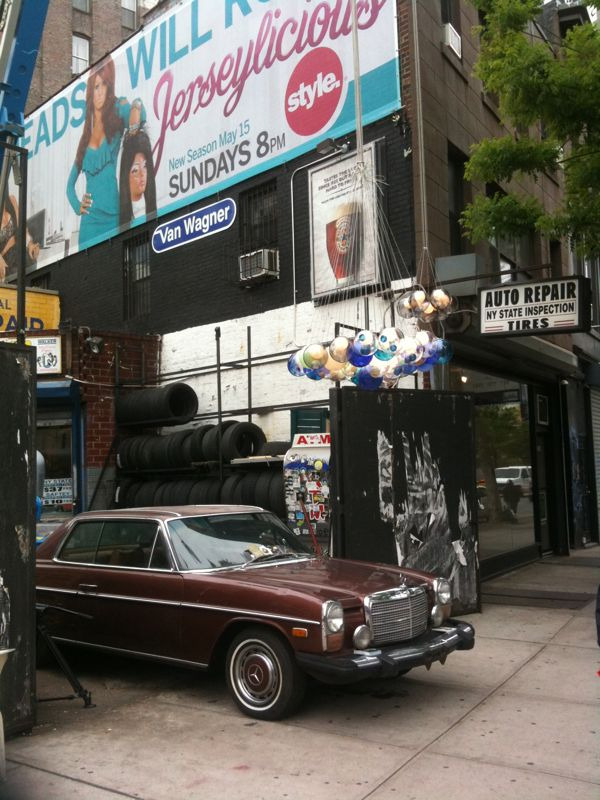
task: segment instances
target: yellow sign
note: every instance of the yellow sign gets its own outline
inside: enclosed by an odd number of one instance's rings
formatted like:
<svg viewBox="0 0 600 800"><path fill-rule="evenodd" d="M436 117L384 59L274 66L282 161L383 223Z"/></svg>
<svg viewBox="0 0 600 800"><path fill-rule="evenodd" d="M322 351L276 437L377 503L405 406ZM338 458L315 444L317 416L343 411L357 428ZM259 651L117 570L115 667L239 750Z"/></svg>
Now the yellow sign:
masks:
<svg viewBox="0 0 600 800"><path fill-rule="evenodd" d="M60 302L58 294L42 290L26 289L25 316L25 331L57 330L60 320ZM0 285L0 332L17 332L17 291L15 287Z"/></svg>

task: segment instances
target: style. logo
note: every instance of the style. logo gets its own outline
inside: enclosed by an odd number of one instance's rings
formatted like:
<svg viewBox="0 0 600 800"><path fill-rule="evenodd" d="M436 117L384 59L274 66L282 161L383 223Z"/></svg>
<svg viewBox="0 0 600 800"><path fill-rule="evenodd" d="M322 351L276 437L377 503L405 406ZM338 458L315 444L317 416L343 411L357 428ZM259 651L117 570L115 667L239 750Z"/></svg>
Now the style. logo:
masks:
<svg viewBox="0 0 600 800"><path fill-rule="evenodd" d="M285 107L286 117L289 127L296 133L303 136L313 135L324 128L331 119L338 106L343 86L343 71L342 64L337 54L331 48L316 48L303 57L294 69L288 83L285 95Z"/></svg>

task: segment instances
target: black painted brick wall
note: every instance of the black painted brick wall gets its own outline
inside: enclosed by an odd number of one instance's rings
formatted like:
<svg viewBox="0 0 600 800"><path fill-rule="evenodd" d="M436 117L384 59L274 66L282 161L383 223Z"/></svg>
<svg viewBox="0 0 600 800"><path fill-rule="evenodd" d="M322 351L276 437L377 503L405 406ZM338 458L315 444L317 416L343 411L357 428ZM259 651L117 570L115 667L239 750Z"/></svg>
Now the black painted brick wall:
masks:
<svg viewBox="0 0 600 800"><path fill-rule="evenodd" d="M151 311L150 316L127 322L123 318L123 242L146 229L151 233L157 223L153 222L56 263L30 275L30 279L49 272L49 288L60 291L61 316L75 324L101 328L105 330L163 334L189 327L260 313L291 304L293 299L292 250L290 211L290 181L293 170L316 159L316 152L303 158L234 186L227 194L204 199L199 205L206 205L226 195L237 201L240 192L276 177L278 187L280 266L280 279L251 287L241 287L238 278L238 257L240 253L238 218L230 230L159 255L151 252ZM404 156L404 150L410 143L402 138L401 129L387 118L365 130L365 143L383 137L382 172L388 183L385 201L389 222L406 264L414 270L414 227L411 156ZM310 250L307 170L299 170L294 179L294 194L296 242L296 281L298 302L310 300ZM176 212L173 218L196 206L192 205Z"/></svg>

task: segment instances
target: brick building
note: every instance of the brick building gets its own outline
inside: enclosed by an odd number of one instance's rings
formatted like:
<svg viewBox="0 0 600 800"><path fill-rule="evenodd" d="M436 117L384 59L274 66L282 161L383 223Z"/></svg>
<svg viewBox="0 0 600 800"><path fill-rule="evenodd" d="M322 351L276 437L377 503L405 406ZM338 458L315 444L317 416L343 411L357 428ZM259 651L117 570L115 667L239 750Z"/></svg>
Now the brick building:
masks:
<svg viewBox="0 0 600 800"><path fill-rule="evenodd" d="M148 10L156 5L159 0L50 0L44 31L27 100L26 113L30 112L59 91L81 73L137 30Z"/></svg>
<svg viewBox="0 0 600 800"><path fill-rule="evenodd" d="M361 66L365 153L372 160L378 203L374 213L385 252L378 251L379 276L365 288L318 294L315 243L319 192L343 173L358 144L352 120L352 95L342 96L352 82L351 59L346 59L336 124L314 129L295 147L301 124L292 121L283 138L275 126L261 139L276 114L274 97L302 107L303 89L292 97L291 83L268 87L264 62L257 61L240 95L249 118L215 114L206 126L200 114L213 100L206 74L226 82L234 71L232 56L210 71L211 60L230 39L245 48L257 30L256 18L271 12L253 3L223 4L223 39L218 41L194 2L166 8L142 32L113 53L115 62L126 64L137 92L157 69L183 87L165 124L167 88L146 103L155 162L162 144L189 125L189 146L163 154L157 177L164 192L156 213L116 229L92 246L80 247L79 220L69 219L72 235L44 241L43 256L27 277L31 285L60 293L62 322L72 330L111 331L115 336L160 335L159 382L186 381L200 398L196 423L215 421L219 408L223 417L252 417L271 439L286 439L304 417L326 426L331 383L294 378L286 371L286 359L301 345L333 338L337 326L379 329L390 321L409 335L412 326L393 315L398 294L417 279L424 281L433 273L458 298L459 309L437 330L453 341L455 359L431 373L430 386L473 394L479 434L476 472L481 486L480 552L484 572L494 572L547 551L563 552L598 540L596 467L590 428L600 434L599 389L591 366L600 359L600 341L596 334L486 338L477 331L477 292L482 287L580 274L595 279L595 320L598 324L597 265L578 264L564 244L535 237L470 244L462 236L457 220L468 199L493 187L466 185L462 170L472 142L506 132L494 101L472 74L478 48L476 10L467 2L389 1L378 4L393 22L393 39L382 36L382 50L389 46L391 59L378 61L373 47L360 52L373 71ZM519 528L501 535L485 519L485 492L503 469L526 468L533 477L531 495L523 498ZM180 218L228 198L237 208L233 224L214 235L197 236L160 251L160 237L176 236ZM519 444L491 460L485 456L489 408L509 420ZM316 39L319 26L329 25L346 48L350 3L331 3L332 12L304 24ZM522 185L551 209L561 195L560 177L549 176ZM564 16L561 4L551 3L540 23L559 33ZM274 42L284 50L283 10L269 18ZM198 51L198 77L177 69ZM403 378L401 387L428 386L423 376ZM314 93L336 88L315 73ZM207 177L212 169L232 172L220 181ZM259 163L261 147L268 148L267 170ZM114 19L117 41L124 34ZM71 97L84 90L75 82ZM278 70L284 58L270 60ZM253 168L239 168L247 158Z"/></svg>

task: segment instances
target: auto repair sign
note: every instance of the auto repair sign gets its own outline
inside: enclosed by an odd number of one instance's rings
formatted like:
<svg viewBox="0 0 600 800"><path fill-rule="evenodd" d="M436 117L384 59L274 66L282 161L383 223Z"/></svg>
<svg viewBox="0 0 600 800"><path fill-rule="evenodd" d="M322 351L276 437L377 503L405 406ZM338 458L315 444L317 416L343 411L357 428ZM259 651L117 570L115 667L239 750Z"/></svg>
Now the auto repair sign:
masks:
<svg viewBox="0 0 600 800"><path fill-rule="evenodd" d="M510 283L480 290L479 297L480 333L487 336L541 335L585 331L589 331L591 322L590 315L591 292L589 279L579 276L527 283Z"/></svg>

